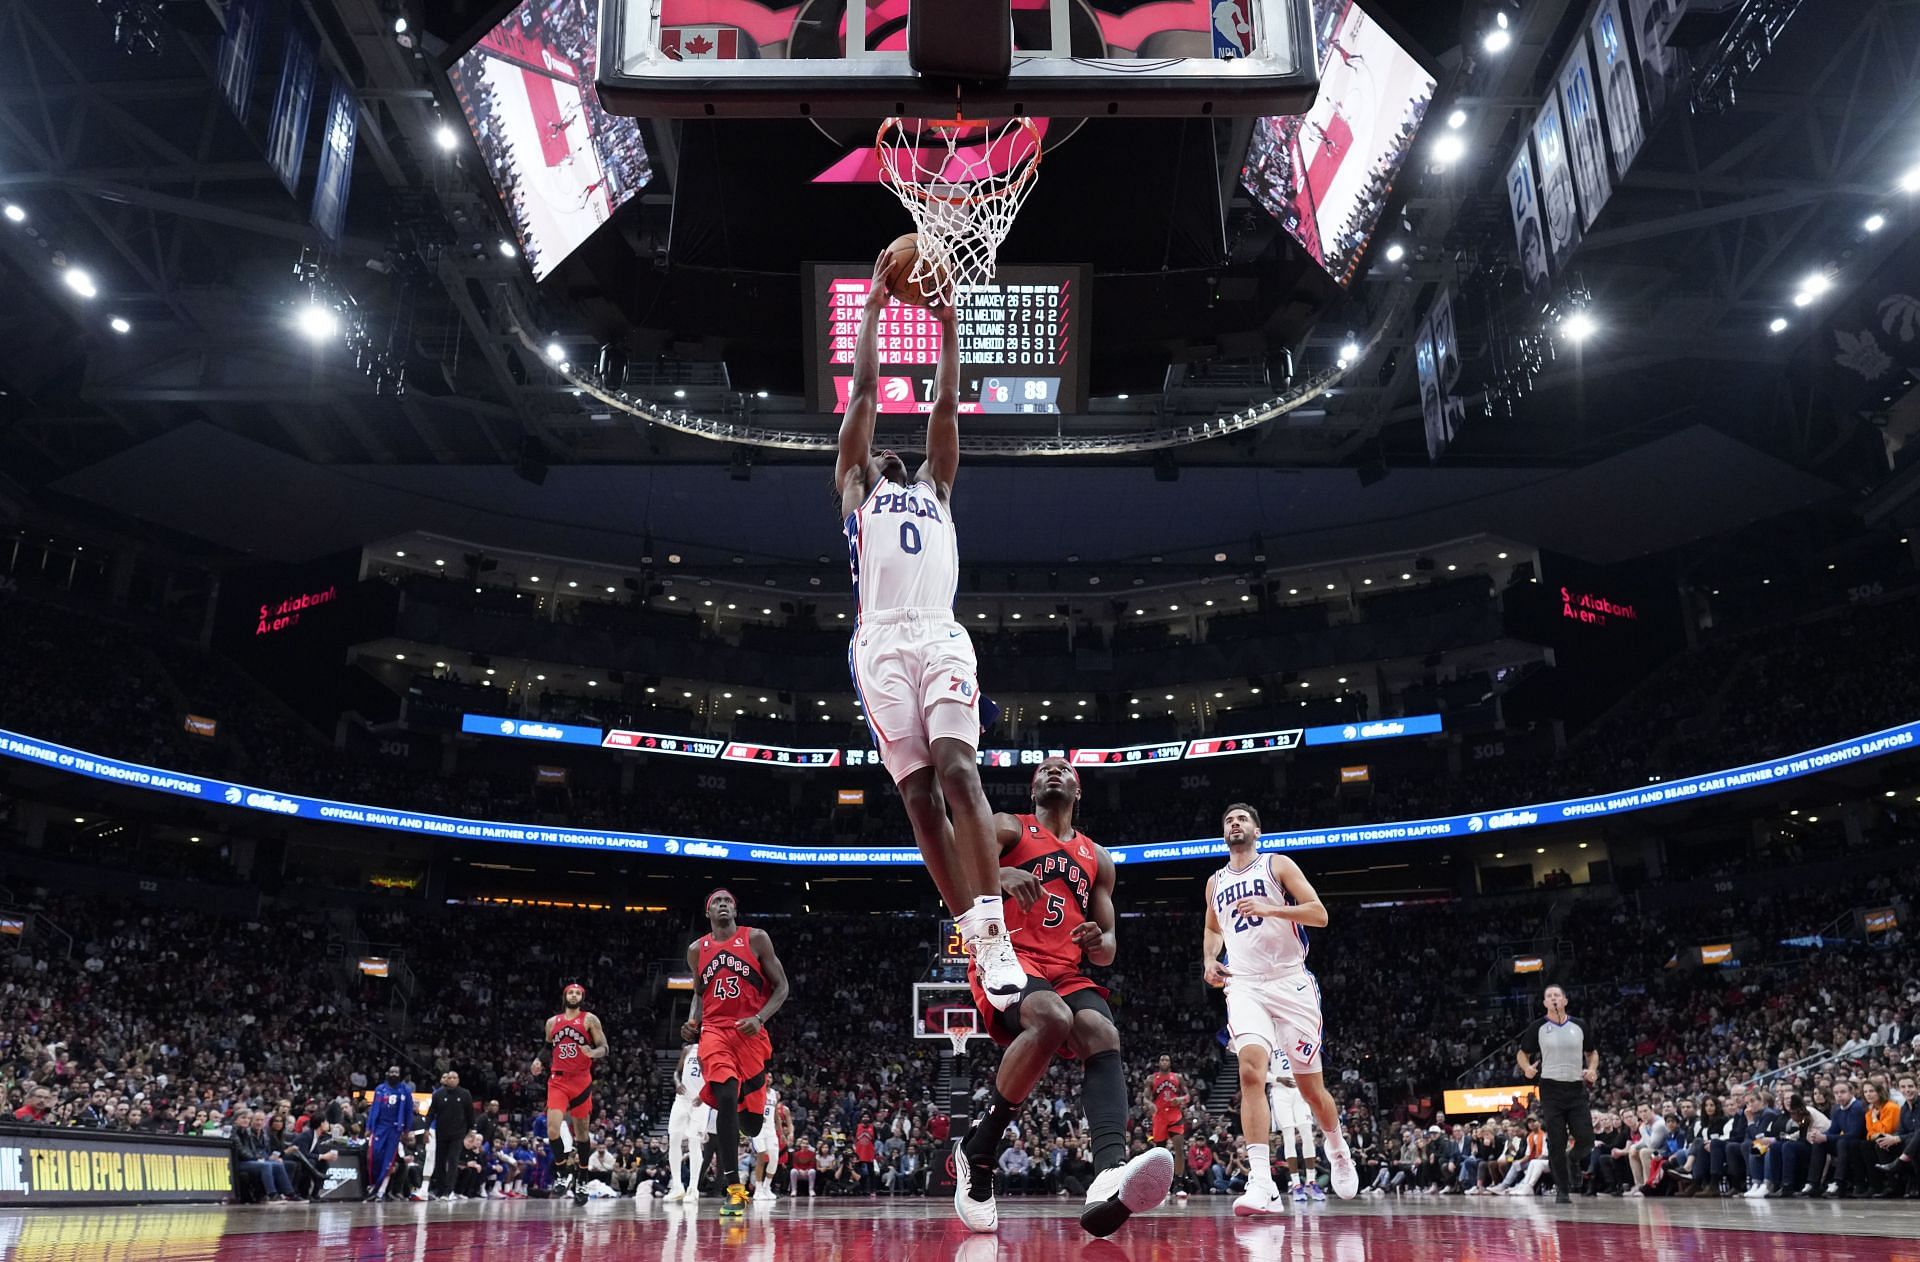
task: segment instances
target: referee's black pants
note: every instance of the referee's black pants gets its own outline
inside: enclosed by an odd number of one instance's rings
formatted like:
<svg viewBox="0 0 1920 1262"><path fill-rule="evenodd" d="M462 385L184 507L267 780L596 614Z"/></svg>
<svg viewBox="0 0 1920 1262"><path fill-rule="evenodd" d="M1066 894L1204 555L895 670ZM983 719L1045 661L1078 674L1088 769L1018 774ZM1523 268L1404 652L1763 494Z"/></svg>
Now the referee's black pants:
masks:
<svg viewBox="0 0 1920 1262"><path fill-rule="evenodd" d="M1557 1191L1574 1192L1577 1181L1571 1177L1568 1150L1569 1133L1577 1141L1583 1154L1593 1150L1594 1138L1589 1102L1584 1081L1568 1082L1542 1079L1539 1106L1546 1131L1547 1158Z"/></svg>

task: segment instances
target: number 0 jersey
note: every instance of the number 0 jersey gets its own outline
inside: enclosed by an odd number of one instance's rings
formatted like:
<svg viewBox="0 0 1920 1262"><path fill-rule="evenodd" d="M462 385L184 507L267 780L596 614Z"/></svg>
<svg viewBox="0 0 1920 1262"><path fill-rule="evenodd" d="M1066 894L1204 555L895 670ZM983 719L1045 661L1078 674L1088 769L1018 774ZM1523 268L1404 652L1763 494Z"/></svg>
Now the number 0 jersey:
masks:
<svg viewBox="0 0 1920 1262"><path fill-rule="evenodd" d="M766 1004L771 992L750 942L750 928L738 924L733 934L721 939L708 934L699 940L696 985L700 999L702 1028L731 1030L742 1020L759 1012Z"/></svg>
<svg viewBox="0 0 1920 1262"><path fill-rule="evenodd" d="M1285 919L1242 916L1233 909L1238 902L1249 897L1289 905L1294 901L1272 871L1271 857L1263 854L1242 870L1223 866L1211 880L1212 908L1224 938L1228 969L1233 977L1263 977L1299 971L1305 967L1308 945L1306 929L1297 922Z"/></svg>
<svg viewBox="0 0 1920 1262"><path fill-rule="evenodd" d="M883 479L844 522L857 609L861 616L899 609L951 610L955 598L959 569L957 537L949 505L942 503L934 485L926 480L905 486Z"/></svg>

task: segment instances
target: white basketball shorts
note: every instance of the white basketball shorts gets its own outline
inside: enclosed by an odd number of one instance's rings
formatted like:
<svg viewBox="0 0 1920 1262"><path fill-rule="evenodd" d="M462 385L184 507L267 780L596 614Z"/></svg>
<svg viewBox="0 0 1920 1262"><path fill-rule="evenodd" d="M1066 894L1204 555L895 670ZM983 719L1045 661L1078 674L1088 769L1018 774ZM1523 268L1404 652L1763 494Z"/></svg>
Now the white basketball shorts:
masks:
<svg viewBox="0 0 1920 1262"><path fill-rule="evenodd" d="M716 1114L713 1108L700 1102L696 1097L676 1094L670 1113L669 1126L670 1134L697 1136L711 1135L715 1131Z"/></svg>
<svg viewBox="0 0 1920 1262"><path fill-rule="evenodd" d="M773 1118L769 1117L764 1119L760 1133L752 1137L750 1142L751 1150L755 1155L767 1157L770 1169L778 1166L780 1155L779 1137L776 1131Z"/></svg>
<svg viewBox="0 0 1920 1262"><path fill-rule="evenodd" d="M967 631L944 609L898 609L863 615L849 647L849 664L855 686L884 765L897 783L918 770L932 765L932 743L948 737L976 749L980 735L976 654Z"/></svg>
<svg viewBox="0 0 1920 1262"><path fill-rule="evenodd" d="M1296 1074L1320 1072L1323 1028L1319 987L1311 972L1302 970L1265 977L1229 976L1226 986L1228 1025L1233 1052L1253 1043L1264 1044L1271 1053L1285 1054Z"/></svg>
<svg viewBox="0 0 1920 1262"><path fill-rule="evenodd" d="M1290 1130L1307 1137L1311 1143L1313 1120L1302 1094L1298 1090L1279 1083L1272 1083L1268 1089L1271 1122L1269 1127L1274 1134L1281 1134Z"/></svg>

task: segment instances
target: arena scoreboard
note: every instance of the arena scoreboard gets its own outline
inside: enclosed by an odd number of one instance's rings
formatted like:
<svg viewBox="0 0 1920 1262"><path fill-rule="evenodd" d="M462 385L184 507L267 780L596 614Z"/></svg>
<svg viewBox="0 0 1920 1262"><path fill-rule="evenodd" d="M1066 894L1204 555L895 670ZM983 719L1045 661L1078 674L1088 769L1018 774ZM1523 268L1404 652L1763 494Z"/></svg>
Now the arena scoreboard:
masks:
<svg viewBox="0 0 1920 1262"><path fill-rule="evenodd" d="M1190 759L1216 757L1272 751L1292 750L1300 745L1303 733L1301 729L1287 730L1237 736L1214 737L1195 739L1189 743L1184 757Z"/></svg>
<svg viewBox="0 0 1920 1262"><path fill-rule="evenodd" d="M722 761L755 762L782 766L805 767L838 767L841 763L841 751L837 748L804 748L784 747L746 742L729 742L719 757Z"/></svg>
<svg viewBox="0 0 1920 1262"><path fill-rule="evenodd" d="M1088 271L1080 267L1003 267L990 285L961 287L955 305L961 345L960 411L964 413L1052 415L1084 411L1088 360L1082 343L1088 316ZM843 412L851 389L855 342L871 283L871 264L815 264L807 291L809 395L820 412ZM896 301L886 309L879 324L879 410L883 413L929 413L943 332L932 311Z"/></svg>
<svg viewBox="0 0 1920 1262"><path fill-rule="evenodd" d="M1122 765L1182 759L1185 742L1175 741L1170 743L1102 749L1072 749L1068 755L1070 764L1074 766Z"/></svg>
<svg viewBox="0 0 1920 1262"><path fill-rule="evenodd" d="M965 969L969 960L957 922L952 919L943 919L940 923L940 930L936 945L933 963L936 967Z"/></svg>

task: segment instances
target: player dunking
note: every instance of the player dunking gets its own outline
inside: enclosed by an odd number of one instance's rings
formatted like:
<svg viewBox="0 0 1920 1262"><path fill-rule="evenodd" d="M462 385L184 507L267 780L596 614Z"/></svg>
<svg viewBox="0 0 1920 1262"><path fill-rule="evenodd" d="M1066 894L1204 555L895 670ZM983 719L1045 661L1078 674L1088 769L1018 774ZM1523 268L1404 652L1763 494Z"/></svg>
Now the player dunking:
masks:
<svg viewBox="0 0 1920 1262"><path fill-rule="evenodd" d="M584 987L575 981L562 987L563 1010L546 1021L543 1035L551 1056L547 1096L548 1139L554 1153L554 1187L561 1195L572 1193L583 1203L586 1195L578 1186L582 1165L582 1151L586 1148L592 1107L592 1063L607 1056L608 1044L598 1017L581 1009L587 995ZM544 1072L540 1060L534 1060L532 1068L535 1075Z"/></svg>
<svg viewBox="0 0 1920 1262"><path fill-rule="evenodd" d="M985 1108L955 1149L955 1208L969 1228L986 1233L998 1228L993 1178L999 1140L1057 1053L1079 1060L1085 1068L1081 1103L1088 1120L1095 1174L1079 1221L1093 1236L1110 1236L1133 1214L1151 1210L1165 1201L1174 1166L1167 1150L1155 1147L1129 1161L1126 1155L1127 1089L1118 1033L1103 989L1081 973L1086 961L1106 968L1115 958L1114 864L1107 852L1073 827L1072 816L1080 795L1079 778L1065 758L1054 757L1039 765L1031 782L1035 814L993 816L1000 858L999 881L1013 901L1006 914L1028 981L1018 1002L1001 1011L988 1001L976 959L969 967L969 980L987 1033L1005 1049Z"/></svg>
<svg viewBox="0 0 1920 1262"><path fill-rule="evenodd" d="M1335 1193L1345 1200L1358 1192L1358 1175L1322 1074L1323 1030L1318 983L1305 966L1308 927L1325 927L1328 912L1296 863L1286 856L1259 854L1259 820L1253 806L1235 802L1223 814L1223 831L1229 854L1229 864L1207 880L1202 972L1208 984L1226 989L1229 1034L1239 1064L1242 1134L1248 1140L1248 1189L1233 1205L1236 1215L1276 1214L1285 1204L1272 1176L1267 1082L1270 1063L1277 1053L1287 1056L1296 1086L1323 1132ZM1228 968L1220 959L1224 941Z"/></svg>
<svg viewBox="0 0 1920 1262"><path fill-rule="evenodd" d="M748 1195L738 1180L740 1135L758 1136L764 1121L771 1042L763 1027L788 999L789 982L766 931L737 923L736 901L729 891L718 888L706 900L711 932L689 945L687 959L694 972L697 1000L694 1012L680 1030L684 1041L696 1040L704 1083L698 1099L716 1109L715 1144L721 1186L726 1190L720 1213L731 1216L743 1213Z"/></svg>
<svg viewBox="0 0 1920 1262"><path fill-rule="evenodd" d="M834 489L849 550L858 618L849 647L849 668L882 760L900 791L921 854L983 978L987 1000L998 1010L1016 1002L1028 980L1007 940L992 816L979 780L976 752L981 728L975 654L969 635L951 613L960 571L951 495L958 468L958 332L951 299L934 308L943 332L927 433L927 457L910 479L903 459L891 450L871 451L878 406L878 323L891 298L884 276L890 255L881 254L857 336L849 400L839 433Z"/></svg>
<svg viewBox="0 0 1920 1262"><path fill-rule="evenodd" d="M1153 1110L1150 1140L1155 1145L1165 1144L1172 1153L1176 1171L1183 1166L1186 1133L1185 1110L1191 1098L1183 1076L1173 1071L1171 1057L1164 1054L1159 1059L1157 1071L1151 1076L1148 1089Z"/></svg>

